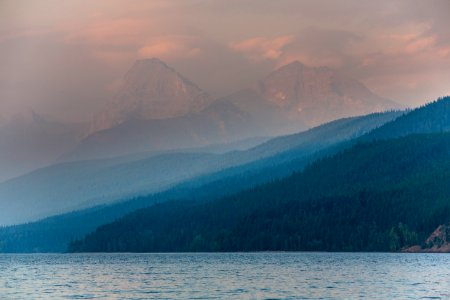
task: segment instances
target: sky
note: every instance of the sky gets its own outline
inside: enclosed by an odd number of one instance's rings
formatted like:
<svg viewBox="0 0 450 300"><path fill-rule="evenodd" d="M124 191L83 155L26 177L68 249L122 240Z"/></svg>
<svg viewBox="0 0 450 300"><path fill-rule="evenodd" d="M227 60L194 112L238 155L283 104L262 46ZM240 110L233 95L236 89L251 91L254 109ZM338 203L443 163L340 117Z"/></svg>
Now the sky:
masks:
<svg viewBox="0 0 450 300"><path fill-rule="evenodd" d="M93 113L103 108L113 96L122 77L136 59L159 57L215 97L221 97L250 85L278 67L295 60L310 66L327 66L338 70L363 82L375 93L408 106L416 106L450 93L450 0L393 0L389 1L349 0L336 1L246 0L209 1L191 0L133 0L0 0L0 117L27 109L65 121L88 121Z"/></svg>

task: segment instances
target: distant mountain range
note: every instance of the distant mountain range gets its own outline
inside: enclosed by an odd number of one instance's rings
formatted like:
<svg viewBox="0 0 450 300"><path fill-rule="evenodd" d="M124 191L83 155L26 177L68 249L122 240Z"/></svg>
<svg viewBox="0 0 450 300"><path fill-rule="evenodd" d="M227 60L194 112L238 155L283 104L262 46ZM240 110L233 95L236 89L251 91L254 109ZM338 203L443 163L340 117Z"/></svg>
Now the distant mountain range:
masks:
<svg viewBox="0 0 450 300"><path fill-rule="evenodd" d="M312 68L295 61L274 71L250 87L219 99L214 99L202 89L162 61L156 58L137 61L125 75L118 92L104 110L96 114L90 124L67 124L55 121L31 111L15 117L3 116L0 120L0 203L0 226L30 222L50 216L119 202L151 194L161 193L157 201L167 201L172 194L178 196L195 191L198 195L219 197L224 195L225 189L230 193L302 170L304 166L318 158L333 154L352 145L357 138L395 119L404 113L400 111L377 113L399 107L396 103L375 95L361 83L329 68ZM126 204L109 215L116 217L143 206L146 201ZM106 217L88 221L91 226L77 232L77 237L98 224L112 220Z"/></svg>
<svg viewBox="0 0 450 300"><path fill-rule="evenodd" d="M87 128L85 124L72 124L53 121L38 114L32 110L27 110L22 112L0 120L0 182L9 178L24 174L31 170L46 166L55 162L60 155L74 148L81 139Z"/></svg>
<svg viewBox="0 0 450 300"><path fill-rule="evenodd" d="M30 111L23 113L23 117L11 117L3 116L0 120L0 160L2 167L0 174L0 182L35 169L58 162L113 157L142 152L150 152L199 147L216 144L227 144L240 140L299 132L336 119L398 108L398 104L375 95L361 83L328 68L310 68L296 61L276 70L250 87L220 99L214 99L203 90L161 60L155 58L137 61L125 75L115 96L103 111L97 113L90 124L66 124L54 121Z"/></svg>
<svg viewBox="0 0 450 300"><path fill-rule="evenodd" d="M298 132L340 118L371 113L399 107L398 104L375 95L359 82L327 68L309 68L297 61L276 70L250 88L242 90L227 97L213 101L207 93L160 60L154 59L138 60L125 76L122 87L111 104L95 117L92 123L90 133L67 157L71 159L80 159L110 157L140 151L175 149L221 143L258 136L270 136Z"/></svg>

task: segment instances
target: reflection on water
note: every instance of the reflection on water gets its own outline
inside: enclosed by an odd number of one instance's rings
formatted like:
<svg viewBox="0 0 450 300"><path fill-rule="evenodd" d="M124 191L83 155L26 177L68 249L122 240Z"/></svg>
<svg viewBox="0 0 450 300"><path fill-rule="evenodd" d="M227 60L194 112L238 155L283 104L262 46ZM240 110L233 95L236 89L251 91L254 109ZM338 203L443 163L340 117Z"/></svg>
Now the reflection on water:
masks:
<svg viewBox="0 0 450 300"><path fill-rule="evenodd" d="M450 298L450 255L422 254L313 253L219 253L215 254L95 254L57 255L0 255L0 299L56 299L60 298L77 299L92 298L115 299L287 299L334 298L407 299L428 298L445 299Z"/></svg>

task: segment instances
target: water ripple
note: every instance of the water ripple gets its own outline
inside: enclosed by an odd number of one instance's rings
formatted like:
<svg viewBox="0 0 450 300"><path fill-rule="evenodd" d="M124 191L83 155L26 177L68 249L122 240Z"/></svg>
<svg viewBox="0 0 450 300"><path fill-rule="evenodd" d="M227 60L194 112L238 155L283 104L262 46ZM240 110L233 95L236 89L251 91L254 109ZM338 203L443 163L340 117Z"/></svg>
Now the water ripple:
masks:
<svg viewBox="0 0 450 300"><path fill-rule="evenodd" d="M44 254L30 255L0 255L0 299L6 299L351 299L355 298L380 299L450 299L450 281L450 255L415 254L359 253L219 253L215 254L100 254L48 255Z"/></svg>

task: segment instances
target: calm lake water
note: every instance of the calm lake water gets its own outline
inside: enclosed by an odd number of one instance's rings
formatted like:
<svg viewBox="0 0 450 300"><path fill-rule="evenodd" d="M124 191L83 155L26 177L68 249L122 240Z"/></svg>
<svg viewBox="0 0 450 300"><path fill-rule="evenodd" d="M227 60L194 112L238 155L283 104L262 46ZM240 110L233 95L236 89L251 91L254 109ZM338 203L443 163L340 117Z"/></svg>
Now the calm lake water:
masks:
<svg viewBox="0 0 450 300"><path fill-rule="evenodd" d="M350 299L357 298L380 299L450 299L450 255L442 254L317 253L235 253L227 254L139 254L13 255L0 255L0 299L89 299L93 298L112 299L326 299Z"/></svg>

